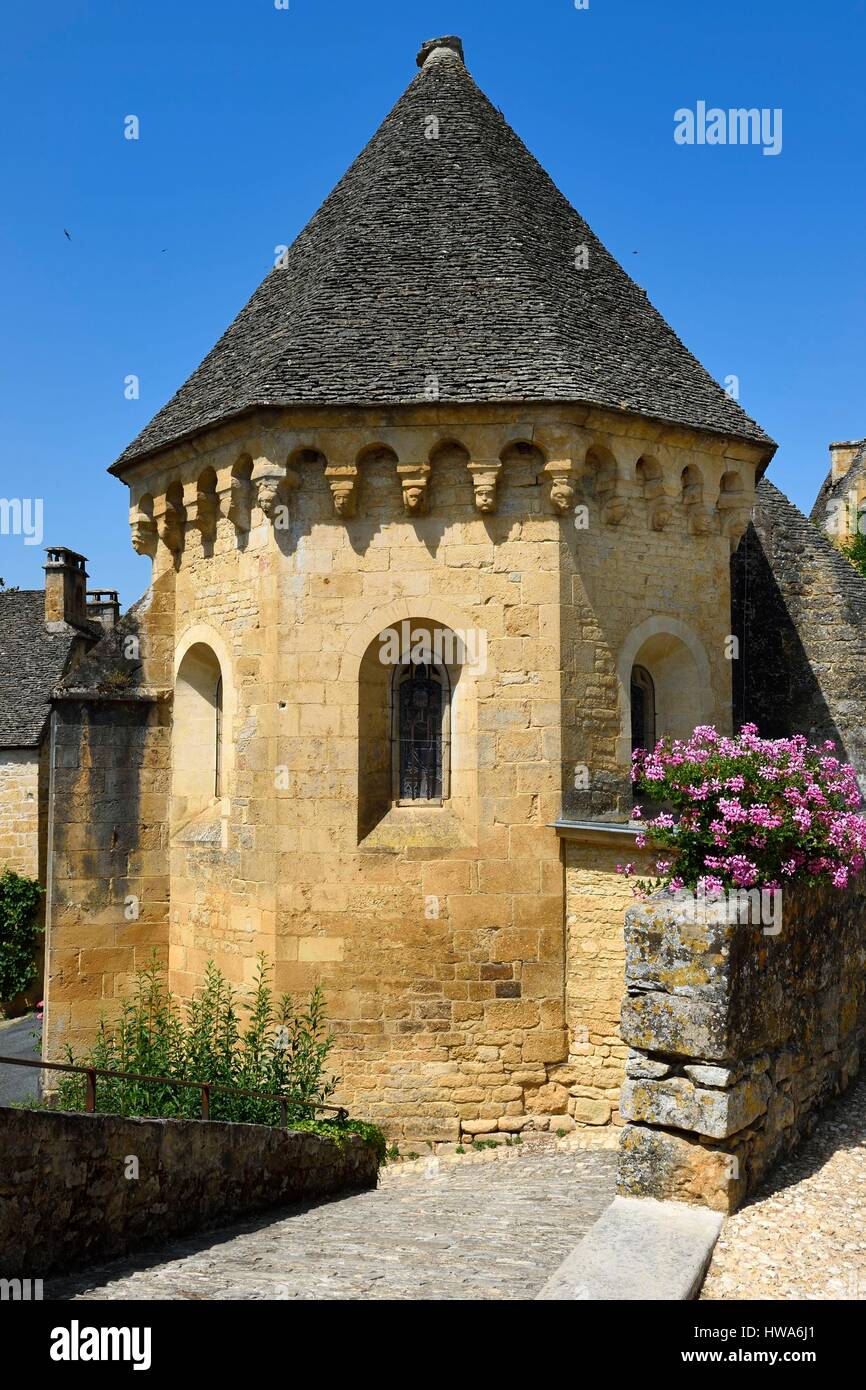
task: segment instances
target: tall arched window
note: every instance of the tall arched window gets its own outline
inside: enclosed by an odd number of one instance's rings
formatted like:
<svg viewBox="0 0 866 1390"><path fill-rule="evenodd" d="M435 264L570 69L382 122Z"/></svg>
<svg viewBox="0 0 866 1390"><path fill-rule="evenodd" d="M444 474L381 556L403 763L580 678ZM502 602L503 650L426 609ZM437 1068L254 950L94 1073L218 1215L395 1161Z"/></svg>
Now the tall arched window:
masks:
<svg viewBox="0 0 866 1390"><path fill-rule="evenodd" d="M184 824L211 807L214 799L223 795L225 780L224 722L223 718L224 690L221 666L214 650L204 642L194 642L179 661L175 684L172 738L172 780L173 816L175 824Z"/></svg>
<svg viewBox="0 0 866 1390"><path fill-rule="evenodd" d="M653 750L656 743L656 719L655 688L652 678L646 668L640 665L634 665L632 669L630 698L631 702L631 731L632 751L639 749Z"/></svg>
<svg viewBox="0 0 866 1390"><path fill-rule="evenodd" d="M443 667L418 662L396 667L392 687L392 758L394 797L398 803L441 802L449 796L450 760L450 685L447 672Z"/></svg>
<svg viewBox="0 0 866 1390"><path fill-rule="evenodd" d="M215 694L215 709L214 732L215 736L214 763L215 772L214 781L214 794L217 798L222 795L222 749L223 727L223 682L221 673L216 683Z"/></svg>

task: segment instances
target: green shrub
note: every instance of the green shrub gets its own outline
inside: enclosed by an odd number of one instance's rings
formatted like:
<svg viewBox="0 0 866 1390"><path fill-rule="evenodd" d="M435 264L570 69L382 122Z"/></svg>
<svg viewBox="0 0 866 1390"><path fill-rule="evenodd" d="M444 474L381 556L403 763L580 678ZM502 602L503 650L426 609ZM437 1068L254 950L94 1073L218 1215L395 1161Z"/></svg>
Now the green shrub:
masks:
<svg viewBox="0 0 866 1390"><path fill-rule="evenodd" d="M85 1056L77 1056L67 1047L67 1060L80 1065L243 1088L259 1094L248 1096L226 1095L217 1091L210 1093L210 1117L215 1120L269 1124L280 1123L280 1103L266 1098L268 1092L282 1095L295 1102L326 1102L338 1083L324 1071L334 1037L325 1029L323 997L316 987L305 1007L295 1010L289 994L276 1001L269 983L270 968L261 954L242 1026L239 994L212 963L207 967L204 987L196 998L182 1005L168 990L162 965L155 954L150 964L136 975L132 996L122 1000L118 1021L111 1027L102 1019L94 1043ZM201 1114L201 1093L195 1088L99 1077L96 1086L96 1110L112 1114L196 1118ZM64 1109L85 1109L86 1082L84 1076L58 1073L57 1104ZM289 1123L315 1120L316 1112L306 1106L289 1104Z"/></svg>
<svg viewBox="0 0 866 1390"><path fill-rule="evenodd" d="M36 881L6 869L0 876L0 1001L9 1001L24 991L36 978L37 939L41 928L37 922L37 911L42 890Z"/></svg>
<svg viewBox="0 0 866 1390"><path fill-rule="evenodd" d="M862 534L859 530L845 545L841 546L841 551L860 574L866 577L866 535Z"/></svg>

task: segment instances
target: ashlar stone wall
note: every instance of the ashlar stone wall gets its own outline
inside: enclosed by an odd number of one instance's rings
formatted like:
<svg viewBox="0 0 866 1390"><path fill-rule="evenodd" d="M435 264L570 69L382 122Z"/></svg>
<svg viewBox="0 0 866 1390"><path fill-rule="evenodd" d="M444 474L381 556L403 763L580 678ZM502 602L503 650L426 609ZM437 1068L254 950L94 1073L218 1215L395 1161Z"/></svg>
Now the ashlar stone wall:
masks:
<svg viewBox="0 0 866 1390"><path fill-rule="evenodd" d="M140 619L154 668L149 682L175 691L168 726L153 715L145 751L166 795L167 919L164 928L173 986L189 996L212 958L240 988L250 984L259 950L275 962L276 987L300 997L321 983L335 1032L340 1100L408 1141L606 1123L614 1115L624 1056L616 1037L621 892L612 857L577 847L567 863L556 825L565 820L629 818L629 675L634 660L646 663L658 685L660 727L683 732L702 719L725 724L731 702L727 654L728 556L748 518L759 451L743 444L578 407L446 407L433 404L384 412L274 412L248 417L127 468L134 545L154 558L154 601ZM440 806L401 805L389 777L389 686L377 657L380 634L405 623L469 635L478 660L452 663L451 794ZM222 735L218 757L204 715L220 707ZM141 816L132 800L121 811L133 840Z"/></svg>
<svg viewBox="0 0 866 1390"><path fill-rule="evenodd" d="M0 750L0 869L9 868L20 874L37 878L40 870L39 841L40 781L40 754L38 749L10 750Z"/></svg>

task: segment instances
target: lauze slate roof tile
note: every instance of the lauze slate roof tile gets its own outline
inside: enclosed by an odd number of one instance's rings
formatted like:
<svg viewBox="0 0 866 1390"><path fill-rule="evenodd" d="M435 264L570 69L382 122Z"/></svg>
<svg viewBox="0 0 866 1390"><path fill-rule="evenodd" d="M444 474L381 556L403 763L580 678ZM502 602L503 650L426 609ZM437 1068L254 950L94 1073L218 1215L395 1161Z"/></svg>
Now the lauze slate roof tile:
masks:
<svg viewBox="0 0 866 1390"><path fill-rule="evenodd" d="M71 627L52 634L47 630L44 617L45 595L43 590L0 590L0 748L36 748L40 743L49 712L49 697L66 669L73 645L81 634Z"/></svg>
<svg viewBox="0 0 866 1390"><path fill-rule="evenodd" d="M567 401L596 404L765 443L769 438L702 367L594 234L474 82L455 48L425 45L428 54L420 72L286 255L285 266L273 269L201 365L119 458L114 469L257 405L392 405L426 400L433 379L443 402ZM576 252L586 246L589 265L576 269ZM438 138L429 138L432 116L438 120Z"/></svg>

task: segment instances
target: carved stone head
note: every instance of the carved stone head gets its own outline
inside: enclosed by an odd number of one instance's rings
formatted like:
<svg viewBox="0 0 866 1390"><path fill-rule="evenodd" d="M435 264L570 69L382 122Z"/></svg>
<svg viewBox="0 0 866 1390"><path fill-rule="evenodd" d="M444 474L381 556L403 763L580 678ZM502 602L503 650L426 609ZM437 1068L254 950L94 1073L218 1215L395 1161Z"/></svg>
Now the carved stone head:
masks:
<svg viewBox="0 0 866 1390"><path fill-rule="evenodd" d="M573 508L575 500L575 488L572 482L564 477L556 477L552 484L550 494L551 503L556 511L561 514L567 513Z"/></svg>
<svg viewBox="0 0 866 1390"><path fill-rule="evenodd" d="M412 483L404 484L403 491L404 506L409 513L418 513L424 510L425 496L426 490L422 483Z"/></svg>
<svg viewBox="0 0 866 1390"><path fill-rule="evenodd" d="M257 495L258 505L268 518L273 519L275 512L282 499L280 493L280 480L271 478L263 478L258 483Z"/></svg>
<svg viewBox="0 0 866 1390"><path fill-rule="evenodd" d="M331 482L331 488L335 512L338 516L346 518L354 515L355 507L355 492L354 485L350 482Z"/></svg>
<svg viewBox="0 0 866 1390"><path fill-rule="evenodd" d="M474 486L475 505L478 511L485 514L495 512L497 500L495 481L491 478L480 478L475 481Z"/></svg>
<svg viewBox="0 0 866 1390"><path fill-rule="evenodd" d="M155 524L151 519L139 518L131 524L131 539L133 548L138 555L147 555L152 557L155 551L157 538Z"/></svg>

